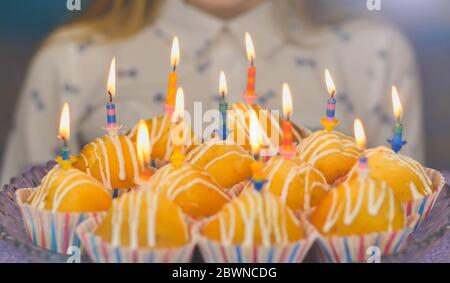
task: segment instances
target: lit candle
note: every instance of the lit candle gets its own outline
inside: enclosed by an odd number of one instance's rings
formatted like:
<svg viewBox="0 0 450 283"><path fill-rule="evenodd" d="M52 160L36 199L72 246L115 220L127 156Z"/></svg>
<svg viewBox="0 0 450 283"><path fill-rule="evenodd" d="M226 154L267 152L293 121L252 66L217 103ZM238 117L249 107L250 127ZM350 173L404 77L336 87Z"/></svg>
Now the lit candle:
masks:
<svg viewBox="0 0 450 283"><path fill-rule="evenodd" d="M222 70L220 74L219 87L220 98L221 97L219 104L220 118L220 127L219 131L220 133L220 137L222 140L226 140L228 135L227 121L227 117L228 105L226 97L227 93L227 84L225 75L223 71Z"/></svg>
<svg viewBox="0 0 450 283"><path fill-rule="evenodd" d="M177 77L176 68L179 63L180 59L180 53L179 42L178 37L175 36L173 39L171 51L171 60L172 70L169 75L168 84L168 88L165 106L165 111L168 116L172 115L175 106L175 102L177 90Z"/></svg>
<svg viewBox="0 0 450 283"><path fill-rule="evenodd" d="M407 144L407 141L403 140L403 125L401 124L401 120L403 112L403 111L400 99L398 93L397 89L394 85L392 88L392 101L394 113L397 121L394 127L394 131L393 138L388 140L388 141L391 145L392 150L397 153L398 153L405 144Z"/></svg>
<svg viewBox="0 0 450 283"><path fill-rule="evenodd" d="M249 33L245 33L245 37L247 56L250 63L250 65L248 69L247 78L247 86L246 93L243 95L245 100L248 105L252 105L254 102L256 98L255 88L256 78L256 67L254 66L255 54L255 50L252 39Z"/></svg>
<svg viewBox="0 0 450 283"><path fill-rule="evenodd" d="M280 154L285 158L291 158L294 152L292 126L290 119L293 111L292 101L292 97L290 89L287 83L283 83L282 95L283 113L285 117L285 121L282 121L283 138L283 142L280 148Z"/></svg>
<svg viewBox="0 0 450 283"><path fill-rule="evenodd" d="M327 102L326 113L326 114L325 118L321 119L321 123L324 127L326 131L332 131L334 128L339 122L335 117L336 101L335 96L336 92L336 88L330 73L329 72L327 68L325 71L325 79L327 87L328 92L330 97Z"/></svg>
<svg viewBox="0 0 450 283"><path fill-rule="evenodd" d="M368 166L368 160L366 156L365 157L364 152L366 145L366 137L365 133L364 128L360 119L355 119L354 124L354 133L356 142L358 146L363 153L359 159L358 166L360 177L365 178L367 177L369 169Z"/></svg>
<svg viewBox="0 0 450 283"><path fill-rule="evenodd" d="M184 159L184 155L182 147L183 143L184 119L184 93L181 87L177 91L176 95L175 108L172 117L172 122L175 126L171 129L177 133L176 140L174 136L172 137L173 151L170 159L172 163L175 168L179 168L183 163Z"/></svg>
<svg viewBox="0 0 450 283"><path fill-rule="evenodd" d="M263 164L260 159L260 152L262 140L262 135L260 127L256 113L251 109L250 116L250 142L254 158L254 160L251 165L252 175L252 181L255 189L260 192L265 182L263 172Z"/></svg>
<svg viewBox="0 0 450 283"><path fill-rule="evenodd" d="M117 125L116 111L116 107L112 100L115 95L116 89L116 60L117 59L113 58L110 68L109 73L107 87L107 94L109 99L106 104L107 114L107 124L105 130L111 135L117 135L118 131L121 127Z"/></svg>
<svg viewBox="0 0 450 283"><path fill-rule="evenodd" d="M70 169L72 164L76 159L70 155L70 150L68 146L68 141L70 138L70 112L68 103L64 103L61 115L59 127L59 133L58 138L63 141L63 145L61 149L61 156L58 156L56 160L60 165L64 169Z"/></svg>
<svg viewBox="0 0 450 283"><path fill-rule="evenodd" d="M150 169L151 157L151 149L148 129L147 125L144 120L140 120L138 125L137 140L137 155L140 166L141 164L140 177L144 180L148 180L151 176L152 170Z"/></svg>

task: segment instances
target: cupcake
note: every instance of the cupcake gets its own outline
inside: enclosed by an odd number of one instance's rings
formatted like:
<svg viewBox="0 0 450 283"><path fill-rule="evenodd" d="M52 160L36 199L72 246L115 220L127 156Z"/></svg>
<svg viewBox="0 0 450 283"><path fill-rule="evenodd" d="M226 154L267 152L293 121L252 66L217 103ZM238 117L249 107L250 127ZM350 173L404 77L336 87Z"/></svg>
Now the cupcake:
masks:
<svg viewBox="0 0 450 283"><path fill-rule="evenodd" d="M331 262L364 262L366 258L366 252L368 248L374 246L380 249L382 256L394 254L402 250L405 245L407 237L412 231L403 212L400 202L396 198L393 191L386 182L364 177L355 177L341 184L336 188L331 190L310 216L310 221L314 225L321 235L319 242L324 260Z"/></svg>
<svg viewBox="0 0 450 283"><path fill-rule="evenodd" d="M139 176L139 170L136 152L135 148L131 140L128 136L120 135L106 135L84 146L77 160L72 166L92 176L103 184L107 189L126 189L135 187L141 183Z"/></svg>
<svg viewBox="0 0 450 283"><path fill-rule="evenodd" d="M245 190L242 194L223 207L218 213L206 221L200 229L201 237L199 244L201 251L206 262L252 262L256 263L287 262L301 262L315 239L315 234L305 221L297 219L292 211L282 203L279 198L268 192L259 192L255 190Z"/></svg>
<svg viewBox="0 0 450 283"><path fill-rule="evenodd" d="M368 159L368 164L371 169L370 174L371 178L384 181L392 188L397 199L403 203L405 207L405 211L406 215L416 214L420 215L419 224L428 216L438 195L443 187L444 182L442 176L436 172L432 172L428 169L425 169L421 164L409 157L396 153L390 149L385 147L380 147L367 150L363 153ZM430 176L439 175L441 181L434 182ZM357 174L356 166L350 174L350 178Z"/></svg>
<svg viewBox="0 0 450 283"><path fill-rule="evenodd" d="M213 215L219 211L223 205L229 202L229 197L226 192L209 174L199 167L191 164L185 163L179 167L174 165L173 163L169 163L156 171L148 184L142 185L140 189L158 191L164 193L171 200L180 207L185 214L194 219L201 219Z"/></svg>
<svg viewBox="0 0 450 283"><path fill-rule="evenodd" d="M320 171L309 164L294 158L288 159L281 156L276 156L271 159L264 165L263 172L264 179L267 180L262 190L266 190L279 197L283 203L284 203L297 214L301 212L308 212L313 208L317 206L326 195L329 189L327 181ZM251 186L250 182L247 186Z"/></svg>
<svg viewBox="0 0 450 283"><path fill-rule="evenodd" d="M231 142L218 139L213 139L193 148L186 158L186 162L197 166L203 169L213 177L222 188L230 188L239 183L248 179L251 175L251 164L253 159L249 153L242 147Z"/></svg>
<svg viewBox="0 0 450 283"><path fill-rule="evenodd" d="M148 262L152 263L167 262L189 262L195 245L190 234L190 230L186 222L181 209L164 194L150 190L144 190L130 192L115 200L106 215L100 218L91 219L83 223L78 227L77 232L86 249L89 256L95 262L115 263L132 262Z"/></svg>
<svg viewBox="0 0 450 283"><path fill-rule="evenodd" d="M329 185L331 185L341 178L347 175L347 174L357 162L357 159L361 152L353 138L336 131L330 131L320 130L322 131L317 131L300 142L296 156L298 158L310 164L319 170L325 177Z"/></svg>
<svg viewBox="0 0 450 283"><path fill-rule="evenodd" d="M172 153L173 147L171 141L171 133L174 126L171 120L171 116L165 115L163 116L155 117L146 121L149 133L149 138L151 145L151 154L152 164L154 168L159 168L168 163L170 159ZM129 137L132 139L133 143L136 143L137 136L137 132L138 124L129 132ZM190 142L192 144L184 149L187 152L193 147L195 138L191 130L189 128L188 133L191 138Z"/></svg>
<svg viewBox="0 0 450 283"><path fill-rule="evenodd" d="M282 140L283 133L282 128L283 119L270 110L264 109L259 105L256 104L251 106L245 103L234 103L230 108L228 118L228 124L232 131L229 138L235 142L235 143L240 145L246 150L250 151L251 148L249 138L249 125L250 123L248 115L248 111L253 110L257 113L263 131L268 139L277 138L277 141ZM309 135L310 133L309 129L298 127L297 125L293 125L293 142L297 143L298 142ZM277 148L278 144L269 143L269 148Z"/></svg>
<svg viewBox="0 0 450 283"><path fill-rule="evenodd" d="M108 210L111 204L111 191L104 188L102 184L92 177L76 169L62 169L57 166L53 169L44 177L40 186L35 189L21 189L16 192L17 201L21 210L27 234L31 241L35 244L56 253L67 253L69 248L73 246L80 246L79 238L75 235L75 227L84 220L93 217L102 212Z"/></svg>

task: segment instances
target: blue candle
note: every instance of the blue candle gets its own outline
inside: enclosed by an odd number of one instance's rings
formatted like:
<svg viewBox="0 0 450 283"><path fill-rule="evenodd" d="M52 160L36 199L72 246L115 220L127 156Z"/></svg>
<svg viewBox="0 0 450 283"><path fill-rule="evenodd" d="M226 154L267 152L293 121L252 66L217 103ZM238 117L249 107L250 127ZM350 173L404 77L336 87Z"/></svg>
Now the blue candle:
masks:
<svg viewBox="0 0 450 283"><path fill-rule="evenodd" d="M397 120L397 122L394 128L393 138L392 139L388 139L388 141L391 145L392 150L397 153L400 151L403 146L407 144L407 141L403 140L403 126L401 123L401 118L403 110L402 107L398 93L397 89L394 85L392 88L392 100L394 113Z"/></svg>
<svg viewBox="0 0 450 283"><path fill-rule="evenodd" d="M326 113L325 117L321 119L321 123L324 127L326 131L332 131L334 128L339 122L335 117L336 105L336 101L335 96L336 90L335 85L331 76L327 68L325 71L325 77L326 81L327 89L329 93L330 97L327 102Z"/></svg>
<svg viewBox="0 0 450 283"><path fill-rule="evenodd" d="M227 139L229 133L229 129L227 127L227 118L228 104L226 100L227 88L226 78L224 73L222 70L220 74L219 89L221 99L219 103L220 118L219 135L221 139L223 141Z"/></svg>
<svg viewBox="0 0 450 283"><path fill-rule="evenodd" d="M112 135L116 135L118 131L121 127L117 125L117 115L116 106L113 102L113 97L115 94L115 87L116 89L115 80L115 58L111 61L111 66L109 72L107 89L107 93L109 100L106 104L107 117L106 118L107 124L105 128L111 136Z"/></svg>

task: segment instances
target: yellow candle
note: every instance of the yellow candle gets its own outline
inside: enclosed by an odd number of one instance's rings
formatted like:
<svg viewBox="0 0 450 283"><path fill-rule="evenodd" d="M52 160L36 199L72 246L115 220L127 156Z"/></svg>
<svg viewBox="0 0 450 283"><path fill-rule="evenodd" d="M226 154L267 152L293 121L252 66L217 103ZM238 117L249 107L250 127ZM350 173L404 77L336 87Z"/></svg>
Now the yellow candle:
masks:
<svg viewBox="0 0 450 283"><path fill-rule="evenodd" d="M182 88L178 88L176 96L175 110L172 116L172 122L175 126L172 129L172 135L176 132L177 136L172 136L172 140L173 150L170 160L175 168L179 168L183 163L185 157L183 151L183 139L184 121L183 116L184 118L184 94Z"/></svg>
<svg viewBox="0 0 450 283"><path fill-rule="evenodd" d="M172 115L174 109L177 89L177 75L176 70L177 66L179 63L180 57L179 44L178 37L174 37L172 45L171 54L171 59L172 71L169 75L168 83L168 87L165 108L165 110L168 115Z"/></svg>

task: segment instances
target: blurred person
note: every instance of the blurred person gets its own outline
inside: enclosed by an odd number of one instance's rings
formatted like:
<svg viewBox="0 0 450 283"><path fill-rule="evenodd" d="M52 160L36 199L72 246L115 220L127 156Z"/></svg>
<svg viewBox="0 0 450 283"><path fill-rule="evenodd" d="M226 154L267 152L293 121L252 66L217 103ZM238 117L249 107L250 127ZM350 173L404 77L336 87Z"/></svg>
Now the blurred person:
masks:
<svg viewBox="0 0 450 283"><path fill-rule="evenodd" d="M185 0L144 0L124 1L95 0L80 18L58 29L47 39L34 58L19 100L3 163L2 182L19 173L28 165L44 162L55 157L61 145L56 136L61 106L66 101L70 103L73 134L70 143L74 154L84 144L104 134L107 72L112 58L117 58L117 91L114 100L117 104L119 122L128 130L140 119L162 114L170 68L170 49L173 36L180 38L181 60L178 67L179 83L185 90L186 107L192 113L194 101L202 102L202 110L218 109L218 83L220 69L225 71L229 88L228 103L243 101L248 63L244 43L244 32L249 32L252 36L256 51L255 64L257 68L256 90L259 104L271 109L281 109L281 87L283 82L290 83L294 104L293 121L314 130L322 128L319 121L323 117L328 96L324 78L325 67L330 70L337 88L337 117L341 122L336 129L351 135L353 118L358 117L364 121L370 146L386 145L386 139L391 137L394 120L391 102L391 85L398 87L404 110L405 139L409 142L403 152L423 162L423 133L420 82L414 54L410 46L400 32L385 23L355 17L336 19L330 22L316 20L308 1L292 0Z"/></svg>

